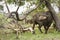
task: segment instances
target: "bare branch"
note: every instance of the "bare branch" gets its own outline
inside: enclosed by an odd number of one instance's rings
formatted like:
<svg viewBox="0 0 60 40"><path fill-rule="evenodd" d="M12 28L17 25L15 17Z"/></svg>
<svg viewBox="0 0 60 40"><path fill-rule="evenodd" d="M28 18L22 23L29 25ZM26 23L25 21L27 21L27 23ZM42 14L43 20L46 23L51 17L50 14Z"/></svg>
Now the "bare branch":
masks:
<svg viewBox="0 0 60 40"><path fill-rule="evenodd" d="M36 5L36 7L28 12L29 13L24 14L24 17L21 19L20 20L17 10L18 12L19 6L18 7L16 11L15 13L14 11L16 18L17 21L21 21L25 19L30 13L38 8L42 3L38 3L40 4ZM12 16L11 15L14 13L12 11L11 14L9 10L8 9L9 13L10 13L8 18ZM20 4L19 3L19 5L20 5ZM7 6L7 8L8 8L8 7Z"/></svg>
<svg viewBox="0 0 60 40"><path fill-rule="evenodd" d="M10 12L10 11L7 4L6 0L5 1L6 7L8 11L9 14Z"/></svg>

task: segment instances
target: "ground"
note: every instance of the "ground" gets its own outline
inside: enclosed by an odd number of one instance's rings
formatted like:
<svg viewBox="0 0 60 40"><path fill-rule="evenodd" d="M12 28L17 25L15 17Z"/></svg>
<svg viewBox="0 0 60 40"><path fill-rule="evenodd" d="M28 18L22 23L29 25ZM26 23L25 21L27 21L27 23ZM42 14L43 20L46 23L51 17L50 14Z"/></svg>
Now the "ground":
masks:
<svg viewBox="0 0 60 40"><path fill-rule="evenodd" d="M40 33L38 29L35 29L36 33L37 34L31 34L31 32L26 32L22 34L19 34L18 38L19 37L18 39L16 38L16 34L12 33L8 34L10 33L6 34L2 31L0 29L0 40L55 40L60 40L60 32L55 31L55 29L54 28L50 28L47 34L41 33ZM43 30L42 28L43 32L45 31Z"/></svg>

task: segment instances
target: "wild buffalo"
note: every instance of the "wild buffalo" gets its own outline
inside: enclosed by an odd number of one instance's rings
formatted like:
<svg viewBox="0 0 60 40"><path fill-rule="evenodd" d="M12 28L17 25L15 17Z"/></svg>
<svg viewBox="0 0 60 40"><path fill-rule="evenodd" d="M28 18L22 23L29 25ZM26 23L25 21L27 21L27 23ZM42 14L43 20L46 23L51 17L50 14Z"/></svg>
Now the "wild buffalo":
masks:
<svg viewBox="0 0 60 40"><path fill-rule="evenodd" d="M44 26L45 32L46 35L47 33L47 32L50 26L53 21L53 16L52 18L51 12L47 11L48 12L39 13L35 14L32 19L27 21L28 24L28 22L33 23L33 28L32 26L33 31L35 27L35 24L38 24L40 26L38 27L41 33L43 33L41 29L42 26ZM33 34L36 32L34 30Z"/></svg>

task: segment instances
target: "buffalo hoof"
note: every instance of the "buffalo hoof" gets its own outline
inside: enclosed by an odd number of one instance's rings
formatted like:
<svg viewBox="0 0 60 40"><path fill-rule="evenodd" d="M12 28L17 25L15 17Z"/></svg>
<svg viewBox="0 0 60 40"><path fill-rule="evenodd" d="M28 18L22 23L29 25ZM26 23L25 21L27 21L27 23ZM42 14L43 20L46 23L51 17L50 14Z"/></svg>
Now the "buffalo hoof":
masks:
<svg viewBox="0 0 60 40"><path fill-rule="evenodd" d="M43 33L42 30L41 33Z"/></svg>
<svg viewBox="0 0 60 40"><path fill-rule="evenodd" d="M44 33L47 34L47 32Z"/></svg>
<svg viewBox="0 0 60 40"><path fill-rule="evenodd" d="M33 31L32 34L35 34L35 31Z"/></svg>

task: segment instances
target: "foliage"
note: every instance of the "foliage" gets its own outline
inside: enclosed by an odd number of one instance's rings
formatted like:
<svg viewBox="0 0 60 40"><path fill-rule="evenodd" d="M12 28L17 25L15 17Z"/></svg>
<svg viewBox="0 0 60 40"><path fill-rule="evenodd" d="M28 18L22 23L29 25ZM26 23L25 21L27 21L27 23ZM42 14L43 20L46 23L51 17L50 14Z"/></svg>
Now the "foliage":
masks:
<svg viewBox="0 0 60 40"><path fill-rule="evenodd" d="M7 0L8 3L12 3L12 0Z"/></svg>
<svg viewBox="0 0 60 40"><path fill-rule="evenodd" d="M2 14L0 14L0 25L2 25L4 20L4 18Z"/></svg>
<svg viewBox="0 0 60 40"><path fill-rule="evenodd" d="M25 2L22 0L7 0L7 1L9 4L14 3L17 5L21 5L19 6L24 5Z"/></svg>
<svg viewBox="0 0 60 40"><path fill-rule="evenodd" d="M60 0L58 1L58 5L60 6Z"/></svg>
<svg viewBox="0 0 60 40"><path fill-rule="evenodd" d="M0 4L0 9L3 10L3 6L1 5Z"/></svg>
<svg viewBox="0 0 60 40"><path fill-rule="evenodd" d="M0 0L1 1L3 0Z"/></svg>
<svg viewBox="0 0 60 40"><path fill-rule="evenodd" d="M10 22L10 19L6 20L6 16L5 16L2 14L0 14L0 26L5 24L9 24L7 23Z"/></svg>

